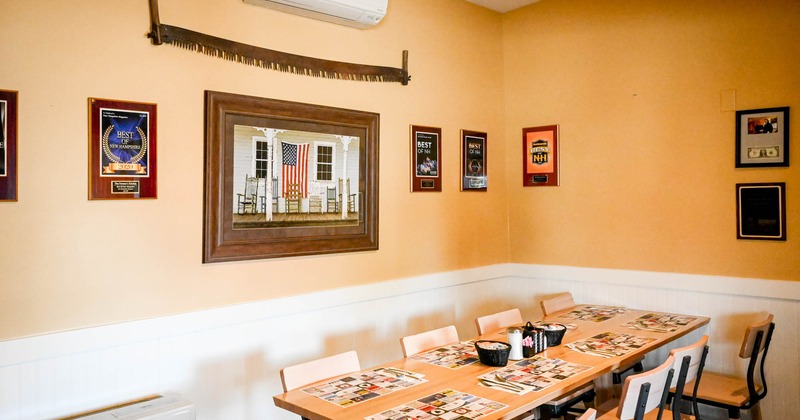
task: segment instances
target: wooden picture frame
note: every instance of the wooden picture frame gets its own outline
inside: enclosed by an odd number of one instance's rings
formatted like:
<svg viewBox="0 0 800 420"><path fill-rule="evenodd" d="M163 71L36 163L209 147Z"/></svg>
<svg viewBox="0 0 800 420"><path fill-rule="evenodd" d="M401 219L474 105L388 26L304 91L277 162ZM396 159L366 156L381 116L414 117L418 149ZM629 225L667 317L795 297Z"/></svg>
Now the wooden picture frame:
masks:
<svg viewBox="0 0 800 420"><path fill-rule="evenodd" d="M784 167L789 166L789 145L790 111L789 107L768 108L736 111L736 158L735 167L739 168L756 167Z"/></svg>
<svg viewBox="0 0 800 420"><path fill-rule="evenodd" d="M786 241L786 230L785 183L779 183L757 183L737 184L737 239L773 240Z"/></svg>
<svg viewBox="0 0 800 420"><path fill-rule="evenodd" d="M211 91L205 91L205 122L206 126L203 263L378 250L378 200L379 114L368 112Z"/></svg>
<svg viewBox="0 0 800 420"><path fill-rule="evenodd" d="M523 171L523 186L559 186L560 181L559 172L559 125L544 126L523 128L522 133L522 141L523 157L522 161Z"/></svg>
<svg viewBox="0 0 800 420"><path fill-rule="evenodd" d="M461 174L461 191L487 191L488 184L487 169L487 133L461 129L461 149L462 153Z"/></svg>
<svg viewBox="0 0 800 420"><path fill-rule="evenodd" d="M89 98L89 200L157 198L157 104L147 103L95 98Z"/></svg>
<svg viewBox="0 0 800 420"><path fill-rule="evenodd" d="M410 129L411 159L411 192L442 192L442 171L441 128L411 125Z"/></svg>
<svg viewBox="0 0 800 420"><path fill-rule="evenodd" d="M14 202L18 201L17 151L18 115L18 91L0 90L0 201L5 201Z"/></svg>

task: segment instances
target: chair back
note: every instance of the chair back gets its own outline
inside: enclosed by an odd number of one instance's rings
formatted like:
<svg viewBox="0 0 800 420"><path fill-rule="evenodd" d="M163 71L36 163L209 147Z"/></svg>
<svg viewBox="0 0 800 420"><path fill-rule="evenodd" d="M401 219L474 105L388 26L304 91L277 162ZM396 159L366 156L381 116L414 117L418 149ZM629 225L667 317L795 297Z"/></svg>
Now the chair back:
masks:
<svg viewBox="0 0 800 420"><path fill-rule="evenodd" d="M280 372L281 380L284 392L301 387L305 385L325 379L361 370L357 354L354 350L343 353L283 368Z"/></svg>
<svg viewBox="0 0 800 420"><path fill-rule="evenodd" d="M588 408L581 416L576 419L577 420L595 420L597 414L596 410L592 408Z"/></svg>
<svg viewBox="0 0 800 420"><path fill-rule="evenodd" d="M767 386L764 369L764 365L770 344L775 325L773 321L774 315L770 313L764 321L758 322L747 327L741 349L738 357L749 359L747 376L747 380L749 395L749 399L747 403L743 408L747 409L753 406L766 396L767 392Z"/></svg>
<svg viewBox="0 0 800 420"><path fill-rule="evenodd" d="M673 376L671 387L675 389L675 393L671 407L674 420L680 420L680 415L685 384L694 381L694 389L692 393L692 403L694 416L699 418L697 401L696 396L698 392L701 377L708 351L708 335L702 337L699 341L691 345L671 350L669 354L675 358L673 368L678 374Z"/></svg>
<svg viewBox="0 0 800 420"><path fill-rule="evenodd" d="M454 325L445 327L401 338L400 342L404 357L408 357L426 350L447 344L458 342L459 340L457 331Z"/></svg>
<svg viewBox="0 0 800 420"><path fill-rule="evenodd" d="M509 310L476 318L476 324L479 336L499 329L505 327L513 325L522 324L523 322L520 310L516 308Z"/></svg>
<svg viewBox="0 0 800 420"><path fill-rule="evenodd" d="M576 306L573 298L572 293L566 292L557 295L548 299L540 301L540 303L544 316L547 316L556 312L575 307Z"/></svg>
<svg viewBox="0 0 800 420"><path fill-rule="evenodd" d="M619 405L617 411L617 417L621 420L643 420L644 415L656 409L662 410L668 393L673 374L674 357L670 355L663 364L649 371L627 377L624 384Z"/></svg>

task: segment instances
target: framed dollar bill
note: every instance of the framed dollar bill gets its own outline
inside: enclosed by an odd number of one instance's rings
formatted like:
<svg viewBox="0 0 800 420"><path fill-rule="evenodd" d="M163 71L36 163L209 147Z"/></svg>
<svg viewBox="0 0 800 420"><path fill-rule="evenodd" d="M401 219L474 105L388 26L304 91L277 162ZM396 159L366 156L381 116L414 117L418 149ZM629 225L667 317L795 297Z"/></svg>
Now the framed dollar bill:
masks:
<svg viewBox="0 0 800 420"><path fill-rule="evenodd" d="M741 110L736 112L736 167L782 167L789 166L789 107L779 107L748 110Z"/></svg>
<svg viewBox="0 0 800 420"><path fill-rule="evenodd" d="M410 129L411 131L411 174L412 192L442 192L441 177L441 128L429 127L412 125Z"/></svg>
<svg viewBox="0 0 800 420"><path fill-rule="evenodd" d="M559 186L559 168L558 125L523 128L523 186Z"/></svg>
<svg viewBox="0 0 800 420"><path fill-rule="evenodd" d="M124 199L157 198L156 131L157 124L156 104L93 98L89 98L89 199Z"/></svg>
<svg viewBox="0 0 800 420"><path fill-rule="evenodd" d="M462 179L461 186L461 191L487 191L486 151L487 133L467 130L461 130L462 163L461 168Z"/></svg>
<svg viewBox="0 0 800 420"><path fill-rule="evenodd" d="M17 189L18 185L17 178L17 103L18 93L14 91L0 90L0 201L17 201Z"/></svg>

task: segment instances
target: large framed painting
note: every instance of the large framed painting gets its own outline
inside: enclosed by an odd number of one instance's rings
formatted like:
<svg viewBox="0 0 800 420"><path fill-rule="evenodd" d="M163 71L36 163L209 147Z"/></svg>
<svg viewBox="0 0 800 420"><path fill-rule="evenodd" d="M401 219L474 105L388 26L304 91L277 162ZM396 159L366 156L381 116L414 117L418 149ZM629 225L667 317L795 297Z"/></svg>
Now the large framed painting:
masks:
<svg viewBox="0 0 800 420"><path fill-rule="evenodd" d="M204 263L374 250L378 249L378 180L379 115L375 113L212 91L205 91L206 127L203 259Z"/></svg>
<svg viewBox="0 0 800 420"><path fill-rule="evenodd" d="M17 189L18 185L17 174L17 104L18 92L14 91L0 90L0 201L17 201Z"/></svg>
<svg viewBox="0 0 800 420"><path fill-rule="evenodd" d="M156 152L157 112L157 104L94 98L89 98L89 200L110 199L134 199L157 198L157 156Z"/></svg>

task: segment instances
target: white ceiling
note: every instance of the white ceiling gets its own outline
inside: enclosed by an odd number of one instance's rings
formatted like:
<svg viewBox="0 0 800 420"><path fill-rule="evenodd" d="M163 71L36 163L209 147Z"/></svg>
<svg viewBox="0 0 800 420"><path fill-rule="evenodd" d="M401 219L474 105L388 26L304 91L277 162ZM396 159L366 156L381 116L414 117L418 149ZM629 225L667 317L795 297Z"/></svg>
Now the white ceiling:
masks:
<svg viewBox="0 0 800 420"><path fill-rule="evenodd" d="M502 13L538 2L540 0L467 0L467 1Z"/></svg>

